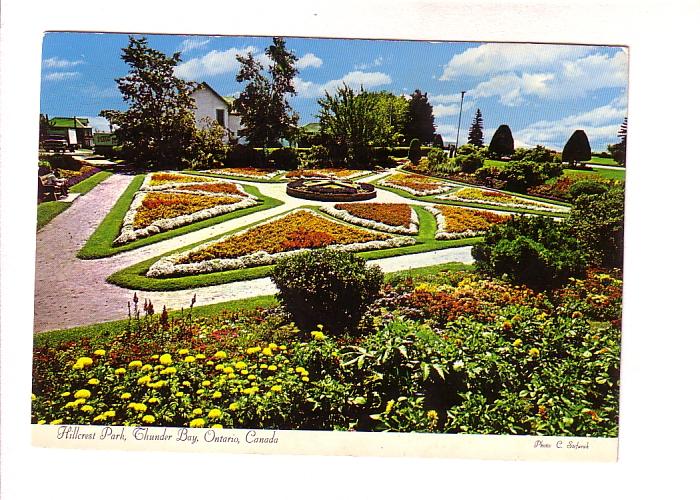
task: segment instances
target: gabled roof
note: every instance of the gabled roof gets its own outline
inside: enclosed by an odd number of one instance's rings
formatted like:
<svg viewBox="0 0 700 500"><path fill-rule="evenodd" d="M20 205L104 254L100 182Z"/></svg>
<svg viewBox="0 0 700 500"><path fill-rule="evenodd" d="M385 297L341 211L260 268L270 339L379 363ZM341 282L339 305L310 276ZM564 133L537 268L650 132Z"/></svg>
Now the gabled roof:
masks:
<svg viewBox="0 0 700 500"><path fill-rule="evenodd" d="M91 128L88 118L74 117L55 117L49 120L49 126L57 128Z"/></svg>
<svg viewBox="0 0 700 500"><path fill-rule="evenodd" d="M210 85L205 82L201 82L198 86L196 90L203 89L207 89L227 105L230 109L234 102L234 98L230 96L226 97L221 96L220 94L213 89Z"/></svg>

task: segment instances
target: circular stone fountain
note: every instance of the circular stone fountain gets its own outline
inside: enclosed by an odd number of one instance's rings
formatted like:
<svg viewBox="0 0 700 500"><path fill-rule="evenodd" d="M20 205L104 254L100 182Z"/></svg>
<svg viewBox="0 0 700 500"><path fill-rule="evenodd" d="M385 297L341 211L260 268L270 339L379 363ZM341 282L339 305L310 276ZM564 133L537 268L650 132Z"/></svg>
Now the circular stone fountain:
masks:
<svg viewBox="0 0 700 500"><path fill-rule="evenodd" d="M336 179L319 178L317 179L301 179L292 181L287 184L286 191L288 195L293 197L317 201L347 202L352 201L362 201L375 198L377 194L374 187L370 184Z"/></svg>

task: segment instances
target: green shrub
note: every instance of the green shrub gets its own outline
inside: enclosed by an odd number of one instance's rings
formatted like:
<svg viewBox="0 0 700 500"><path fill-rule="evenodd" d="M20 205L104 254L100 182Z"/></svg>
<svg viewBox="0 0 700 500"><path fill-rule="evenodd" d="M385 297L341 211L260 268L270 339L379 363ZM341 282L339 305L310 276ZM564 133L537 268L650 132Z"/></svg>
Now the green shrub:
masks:
<svg viewBox="0 0 700 500"><path fill-rule="evenodd" d="M307 151L305 158L305 166L311 168L322 168L331 166L330 150L325 146L321 145L314 145Z"/></svg>
<svg viewBox="0 0 700 500"><path fill-rule="evenodd" d="M531 161L510 161L501 168L497 174L497 178L504 182L507 190L518 192L525 192L528 188L539 185L551 178L559 176L563 171L560 164L552 163L538 163Z"/></svg>
<svg viewBox="0 0 700 500"><path fill-rule="evenodd" d="M300 328L307 330L314 328L318 324L323 324L330 332L338 334L351 331L358 323L365 311L377 296L383 281L383 274L377 266L367 266L364 260L352 254L335 250L324 249L312 251L303 252L280 259L272 273L272 279L279 290L278 298Z"/></svg>
<svg viewBox="0 0 700 500"><path fill-rule="evenodd" d="M571 232L588 252L593 264L609 267L622 268L623 262L624 216L624 186L616 185L600 193L582 194L573 200L573 206L568 219L568 225Z"/></svg>
<svg viewBox="0 0 700 500"><path fill-rule="evenodd" d="M218 124L209 119L203 123L203 128L196 130L192 141L190 157L185 161L189 166L196 169L203 169L223 166L229 147L224 141L228 131Z"/></svg>
<svg viewBox="0 0 700 500"><path fill-rule="evenodd" d="M224 164L227 167L260 167L264 166L265 161L263 152L249 145L241 144L236 144L228 150Z"/></svg>
<svg viewBox="0 0 700 500"><path fill-rule="evenodd" d="M270 160L276 168L286 170L293 170L298 168L300 161L296 151L292 148L285 147L274 150L269 156Z"/></svg>
<svg viewBox="0 0 700 500"><path fill-rule="evenodd" d="M408 157L412 164L417 165L422 155L421 151L420 142L417 138L411 140L408 153Z"/></svg>
<svg viewBox="0 0 700 500"><path fill-rule="evenodd" d="M465 155L474 154L484 157L487 150L486 148L476 146L476 145L466 143L460 146L456 151L457 156L461 155Z"/></svg>
<svg viewBox="0 0 700 500"><path fill-rule="evenodd" d="M579 180L572 185L569 191L571 199L575 199L582 195L594 195L601 194L607 190L607 186L603 183L593 180Z"/></svg>
<svg viewBox="0 0 700 500"><path fill-rule="evenodd" d="M84 165L78 160L77 160L70 155L56 154L52 154L54 155L47 156L44 161L47 161L51 169L75 170L79 170Z"/></svg>
<svg viewBox="0 0 700 500"><path fill-rule="evenodd" d="M513 282L526 285L534 290L554 289L562 286L571 277L582 276L586 265L586 255L580 244L579 240L568 233L566 226L546 217L523 217L513 218L503 224L492 226L487 232L483 242L474 246L472 253L478 269L494 276L506 276Z"/></svg>
<svg viewBox="0 0 700 500"><path fill-rule="evenodd" d="M429 151L427 155L428 163L430 169L436 169L440 165L447 163L448 159L447 154L444 150L434 148Z"/></svg>
<svg viewBox="0 0 700 500"><path fill-rule="evenodd" d="M454 159L454 164L463 172L469 173L473 173L479 168L483 167L484 160L482 156L477 153L469 153L467 154L461 154L457 155Z"/></svg>
<svg viewBox="0 0 700 500"><path fill-rule="evenodd" d="M530 161L538 163L545 163L554 162L557 153L538 144L535 148L527 149L529 148L517 148L511 156L511 160L517 160Z"/></svg>

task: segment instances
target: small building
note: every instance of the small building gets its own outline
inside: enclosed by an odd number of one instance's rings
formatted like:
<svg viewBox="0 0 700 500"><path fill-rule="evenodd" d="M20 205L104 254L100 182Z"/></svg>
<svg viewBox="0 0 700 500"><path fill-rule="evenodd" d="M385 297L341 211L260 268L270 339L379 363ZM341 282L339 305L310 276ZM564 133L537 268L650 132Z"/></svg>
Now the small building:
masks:
<svg viewBox="0 0 700 500"><path fill-rule="evenodd" d="M88 119L81 117L55 117L48 120L48 125L46 131L46 135L52 137L61 137L65 139L69 145L81 148L92 148L93 144L93 131Z"/></svg>
<svg viewBox="0 0 700 500"><path fill-rule="evenodd" d="M226 129L232 137L238 138L241 127L241 122L240 117L233 112L234 97L223 97L210 86L206 82L202 82L192 94L195 103L194 112L196 124L198 128L204 128L209 120L220 125Z"/></svg>

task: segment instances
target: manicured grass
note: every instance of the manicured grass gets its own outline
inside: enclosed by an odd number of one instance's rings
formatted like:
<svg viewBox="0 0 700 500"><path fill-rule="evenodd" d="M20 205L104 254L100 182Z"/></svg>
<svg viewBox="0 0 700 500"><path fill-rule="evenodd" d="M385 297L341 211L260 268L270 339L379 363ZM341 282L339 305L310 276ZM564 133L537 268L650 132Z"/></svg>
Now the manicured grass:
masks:
<svg viewBox="0 0 700 500"><path fill-rule="evenodd" d="M68 341L75 341L86 338L93 339L92 345L97 346L107 341L117 333L121 332L127 327L128 319L112 321L84 326L38 333L34 337L34 343L37 347L57 344ZM279 304L273 295L250 298L230 301L192 308L192 318L213 316L226 311L235 311L274 307ZM474 266L456 262L435 265L393 272L385 274L385 281L391 282L411 277L415 279L436 275L442 272L467 271L471 270ZM189 315L189 309L175 309L169 311L170 318L176 320Z"/></svg>
<svg viewBox="0 0 700 500"><path fill-rule="evenodd" d="M229 175L193 170L186 170L181 173L183 173L207 177L220 178L230 180L243 181L259 183L283 183L287 181L283 178L284 174L278 174L273 177L268 179L247 177L243 176Z"/></svg>
<svg viewBox="0 0 700 500"><path fill-rule="evenodd" d="M496 167L500 168L508 163L507 161L496 160L490 159L485 159L483 165L486 167Z"/></svg>
<svg viewBox="0 0 700 500"><path fill-rule="evenodd" d="M606 158L595 156L591 156L591 160L585 163L590 164L596 164L608 166L620 166L619 163L612 158Z"/></svg>
<svg viewBox="0 0 700 500"><path fill-rule="evenodd" d="M37 230L41 229L58 215L67 209L71 204L70 202L56 201L43 202L37 206ZM110 172L102 171L80 182L69 188L69 192L74 193L85 194L112 174Z"/></svg>
<svg viewBox="0 0 700 500"><path fill-rule="evenodd" d="M107 178L112 175L112 172L102 171L80 182L69 188L69 192L74 193L79 193L83 195L90 191L96 186Z"/></svg>
<svg viewBox="0 0 700 500"><path fill-rule="evenodd" d="M160 233L119 246L115 246L111 243L119 236L123 219L131 204L133 196L140 187L145 176L141 174L136 176L92 235L78 253L78 257L82 259L94 259L106 257L168 239L259 211L269 209L281 205L281 201L262 195L258 189L252 186L243 186L248 193L256 197L262 202L258 205L208 219Z"/></svg>
<svg viewBox="0 0 700 500"><path fill-rule="evenodd" d="M609 169L592 167L594 168L590 170L564 169L564 175L571 177L591 175L596 175L606 179L624 181L626 177L626 170Z"/></svg>
<svg viewBox="0 0 700 500"><path fill-rule="evenodd" d="M229 282L249 280L268 276L275 266L271 265L188 276L161 278L150 278L145 276L151 265L166 255L187 250L206 242L222 238L226 235L222 234L210 239L180 248L171 252L146 260L116 272L107 278L108 282L124 288L149 291L169 291L224 284ZM439 241L434 239L437 224L433 215L417 205L415 208L419 217L419 234L415 237L417 244L409 246L362 252L356 254L368 260L394 256L421 253L446 248L471 245L482 239L478 237L465 239ZM234 234L249 227L263 223L264 220L247 226L239 228L226 234ZM306 207L318 213L324 217L331 217L314 207Z"/></svg>
<svg viewBox="0 0 700 500"><path fill-rule="evenodd" d="M51 201L42 203L37 206L37 230L41 229L57 216L70 207L71 203L58 201Z"/></svg>

